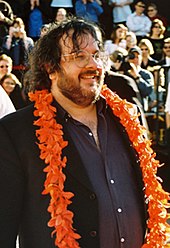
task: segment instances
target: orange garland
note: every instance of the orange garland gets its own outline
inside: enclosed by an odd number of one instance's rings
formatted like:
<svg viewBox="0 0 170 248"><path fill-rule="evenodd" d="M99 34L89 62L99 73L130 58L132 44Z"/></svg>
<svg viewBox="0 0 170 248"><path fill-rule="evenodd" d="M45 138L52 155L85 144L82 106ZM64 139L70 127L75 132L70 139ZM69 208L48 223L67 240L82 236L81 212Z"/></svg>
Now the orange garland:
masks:
<svg viewBox="0 0 170 248"><path fill-rule="evenodd" d="M73 197L73 193L64 191L64 183L66 178L62 170L66 165L67 158L62 158L62 149L67 146L67 142L63 140L62 126L56 122L55 118L57 109L51 105L53 99L52 94L45 90L41 90L34 93L29 93L30 100L35 102L35 108L34 115L40 118L33 124L41 128L35 132L39 141L40 157L48 165L43 171L47 173L44 185L45 188L42 194L50 194L51 198L48 209L51 214L51 218L47 225L55 228L51 235L56 234L55 245L60 248L78 248L79 244L76 240L80 238L80 235L76 233L72 226L73 222L73 213L67 209L69 204L71 204L71 198ZM144 135L145 129L140 124L138 120L138 116L134 114L134 105L126 101L121 99L118 95L114 93L104 85L100 95L105 98L107 103L113 111L114 115L118 116L122 125L124 126L134 147L138 153L144 181L146 201L148 202L148 207L149 219L147 223L149 231L146 237L146 242L141 248L164 248L166 239L167 215L166 207L169 207L169 204L164 205L169 201L169 193L165 192L156 177L157 169L160 165L158 160L154 160L156 155L152 150L150 141L145 138Z"/></svg>

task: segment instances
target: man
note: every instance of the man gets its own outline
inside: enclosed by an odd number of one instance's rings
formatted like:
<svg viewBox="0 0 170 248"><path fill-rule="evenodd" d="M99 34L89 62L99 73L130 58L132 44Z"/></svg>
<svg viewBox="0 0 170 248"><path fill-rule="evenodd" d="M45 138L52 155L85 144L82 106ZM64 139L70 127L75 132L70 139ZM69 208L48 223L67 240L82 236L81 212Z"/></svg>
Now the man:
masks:
<svg viewBox="0 0 170 248"><path fill-rule="evenodd" d="M130 31L134 32L137 38L138 44L141 39L146 37L150 30L151 26L151 22L149 18L144 14L145 7L145 3L142 1L137 1L135 5L135 11L127 17L127 19L126 24L129 30Z"/></svg>
<svg viewBox="0 0 170 248"><path fill-rule="evenodd" d="M2 247L13 247L18 233L21 248L52 248L56 247L85 248L111 248L115 247L140 248L144 242L146 223L146 218L143 187L144 188L138 157L128 137L124 127L120 123L119 118L114 115L104 99L99 97L103 83L104 71L107 62L101 44L96 27L86 21L74 19L65 21L38 40L30 56L30 81L32 89L39 89L30 94L31 101L35 101L36 112L33 104L5 118L0 123L0 173L1 177L0 184L0 243ZM125 126L129 119L130 123L129 128L137 127L137 121L132 121L127 114L121 107L120 117ZM151 200L159 214L160 204L156 203L161 188L158 182L159 190L156 186L156 197L150 193ZM134 109L130 104L126 104L121 102L134 113ZM148 159L151 163L147 170L148 178L153 163ZM140 136L140 144L145 147L142 136ZM135 142L132 144L139 144L134 130ZM102 94L110 94L106 88ZM153 238L157 243L161 236ZM126 120L121 116L122 113L126 114ZM155 236L160 231L154 229ZM113 103L111 95L108 99ZM117 97L116 103L121 100ZM141 151L142 157L145 153Z"/></svg>
<svg viewBox="0 0 170 248"><path fill-rule="evenodd" d="M135 48L131 48L129 51L128 55L128 59L129 65L132 67L126 72L125 72L128 76L132 77L135 81L139 90L141 97L141 101L143 108L143 109L146 113L148 111L149 101L151 101L154 96L152 96L154 87L154 79L152 73L142 68L141 69L142 57L141 49L140 48L136 46Z"/></svg>

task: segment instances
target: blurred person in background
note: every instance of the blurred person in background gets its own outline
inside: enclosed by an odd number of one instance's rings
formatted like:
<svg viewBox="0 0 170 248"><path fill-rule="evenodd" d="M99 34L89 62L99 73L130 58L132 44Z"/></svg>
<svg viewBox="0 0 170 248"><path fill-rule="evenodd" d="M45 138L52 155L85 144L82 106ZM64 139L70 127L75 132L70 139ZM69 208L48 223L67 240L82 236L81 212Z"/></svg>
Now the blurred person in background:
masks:
<svg viewBox="0 0 170 248"><path fill-rule="evenodd" d="M120 23L125 25L126 23L127 17L132 13L131 6L132 2L133 4L133 0L110 0L109 2L111 7L112 7L113 14L112 12L113 19L113 23L116 24L120 24Z"/></svg>
<svg viewBox="0 0 170 248"><path fill-rule="evenodd" d="M114 26L109 40L107 40L104 42L104 46L105 52L109 55L110 55L116 50L120 48L126 49L126 40L125 40L127 29L123 24L119 24L115 26Z"/></svg>
<svg viewBox="0 0 170 248"><path fill-rule="evenodd" d="M139 90L141 97L141 103L143 107L144 112L147 112L149 107L149 98L151 95L153 91L154 87L154 78L151 72L148 71L142 68L141 69L142 57L142 52L140 48L138 47L134 47L136 48L131 48L128 53L128 60L130 67L130 69L126 72L125 72L128 76L132 77L135 81Z"/></svg>
<svg viewBox="0 0 170 248"><path fill-rule="evenodd" d="M25 106L24 101L22 95L22 85L19 81L18 79L14 74L10 73L5 75L0 79L0 84L6 92L10 98L13 104L16 109L19 109Z"/></svg>
<svg viewBox="0 0 170 248"><path fill-rule="evenodd" d="M2 54L1 56L0 54L0 80L5 74L9 74L12 70L12 66L13 62L11 58L12 57L7 56L6 54Z"/></svg>
<svg viewBox="0 0 170 248"><path fill-rule="evenodd" d="M134 32L128 31L126 34L126 50L129 51L130 49L135 47L136 45L137 47L137 40L136 36Z"/></svg>
<svg viewBox="0 0 170 248"><path fill-rule="evenodd" d="M76 16L84 18L87 20L91 21L97 24L99 24L99 18L102 13L103 13L102 2L99 0L76 0L75 5L75 12Z"/></svg>
<svg viewBox="0 0 170 248"><path fill-rule="evenodd" d="M6 36L3 43L3 47L4 53L5 53L12 58L13 64L13 73L17 76L20 81L22 80L22 77L27 65L28 59L28 55L34 45L34 41L29 37L27 35L25 30L25 26L23 21L21 18L17 17L14 21L12 26L10 27L9 31L9 35Z"/></svg>
<svg viewBox="0 0 170 248"><path fill-rule="evenodd" d="M163 23L163 24L166 28L168 24L166 18L163 16L159 15L157 5L154 3L149 3L147 6L147 14L151 21L154 21L156 19L160 19Z"/></svg>
<svg viewBox="0 0 170 248"><path fill-rule="evenodd" d="M3 53L2 49L1 49L4 37L7 35L8 35L10 25L11 26L13 22L13 12L11 7L9 3L8 5L8 2L4 1L0 1L0 53Z"/></svg>
<svg viewBox="0 0 170 248"><path fill-rule="evenodd" d="M151 56L154 52L152 44L149 39L143 39L139 42L139 46L142 52L142 60L141 67L149 71L153 74L154 78L154 89L151 97L152 101L150 101L149 106L149 110L147 111L154 111L158 110L156 108L159 100L159 110L164 110L163 103L163 96L165 89L160 85L162 84L161 82L162 76L160 70L160 65L158 65L158 61L153 59ZM157 100L158 98L158 102Z"/></svg>
<svg viewBox="0 0 170 248"><path fill-rule="evenodd" d="M135 4L135 11L127 17L127 19L126 24L129 30L130 31L134 32L137 38L138 44L141 39L146 37L150 31L151 24L151 20L145 15L144 11L146 6L144 1L137 1Z"/></svg>
<svg viewBox="0 0 170 248"><path fill-rule="evenodd" d="M164 40L163 49L163 59L161 59L158 63L161 67L162 72L163 70L164 78L164 82L163 86L165 90L164 95L164 104L167 96L168 88L168 86L170 82L170 37L169 37Z"/></svg>
<svg viewBox="0 0 170 248"><path fill-rule="evenodd" d="M59 8L56 13L55 20L54 22L57 24L61 24L59 23L63 21L66 20L67 16L67 12L66 9L62 8Z"/></svg>
<svg viewBox="0 0 170 248"><path fill-rule="evenodd" d="M156 19L152 21L152 23L151 27L150 32L147 38L151 41L154 51L154 52L151 57L154 59L158 60L158 61L162 59L163 55L163 46L165 37L164 34L166 29L161 20L157 19Z"/></svg>

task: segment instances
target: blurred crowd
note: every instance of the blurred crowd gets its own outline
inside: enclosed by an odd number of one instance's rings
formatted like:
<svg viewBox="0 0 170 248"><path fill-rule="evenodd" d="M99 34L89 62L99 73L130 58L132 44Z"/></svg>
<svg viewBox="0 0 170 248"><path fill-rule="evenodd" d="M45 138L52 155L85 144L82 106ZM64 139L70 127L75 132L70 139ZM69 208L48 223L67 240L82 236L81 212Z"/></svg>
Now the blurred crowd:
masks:
<svg viewBox="0 0 170 248"><path fill-rule="evenodd" d="M170 129L170 87L168 86L170 81L170 45L169 20L163 14L155 1L151 2L144 1L122 0L52 0L30 0L20 1L0 1L0 84L7 93L16 109L21 108L29 104L26 73L28 69L28 56L36 41L47 32L52 27L72 15L87 19L98 24L102 28L103 32L104 49L109 58L108 68L106 73L105 82L112 90L117 92L120 96L136 104L141 111L147 127L150 137L157 143L166 144L168 135L166 130Z"/></svg>

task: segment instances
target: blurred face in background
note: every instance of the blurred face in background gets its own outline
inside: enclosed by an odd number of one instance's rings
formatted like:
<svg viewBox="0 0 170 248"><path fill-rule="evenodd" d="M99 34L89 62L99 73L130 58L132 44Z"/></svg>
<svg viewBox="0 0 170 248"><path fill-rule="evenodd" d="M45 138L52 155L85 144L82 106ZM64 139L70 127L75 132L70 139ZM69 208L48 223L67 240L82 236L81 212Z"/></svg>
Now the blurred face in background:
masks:
<svg viewBox="0 0 170 248"><path fill-rule="evenodd" d="M150 55L148 47L144 45L143 45L141 46L140 47L140 48L142 52L142 57L148 57Z"/></svg>
<svg viewBox="0 0 170 248"><path fill-rule="evenodd" d="M166 42L168 43L164 43L163 50L163 51L165 55L165 56L170 57L170 42Z"/></svg>
<svg viewBox="0 0 170 248"><path fill-rule="evenodd" d="M61 8L59 10L58 8L58 12L57 10L55 21L58 23L59 23L66 19L66 17L67 13L65 9Z"/></svg>
<svg viewBox="0 0 170 248"><path fill-rule="evenodd" d="M156 16L158 11L157 10L157 9L152 6L148 6L147 11L147 13L148 17L152 18Z"/></svg>
<svg viewBox="0 0 170 248"><path fill-rule="evenodd" d="M137 46L137 40L135 34L134 36L128 35L126 38L126 45L128 49L135 47L136 44Z"/></svg>
<svg viewBox="0 0 170 248"><path fill-rule="evenodd" d="M136 13L139 15L140 15L144 12L145 8L145 4L142 2L138 2L135 6Z"/></svg>
<svg viewBox="0 0 170 248"><path fill-rule="evenodd" d="M0 63L0 78L2 78L5 74L9 74L12 70L12 66L11 63L6 60L1 60Z"/></svg>
<svg viewBox="0 0 170 248"><path fill-rule="evenodd" d="M16 83L13 79L9 78L7 78L5 79L4 80L2 84L2 86L8 95L12 94L11 93L11 91L12 93L16 85Z"/></svg>
<svg viewBox="0 0 170 248"><path fill-rule="evenodd" d="M136 67L141 65L142 61L142 55L137 52L132 53L134 54L134 58L133 59L129 59L129 62L134 64Z"/></svg>

